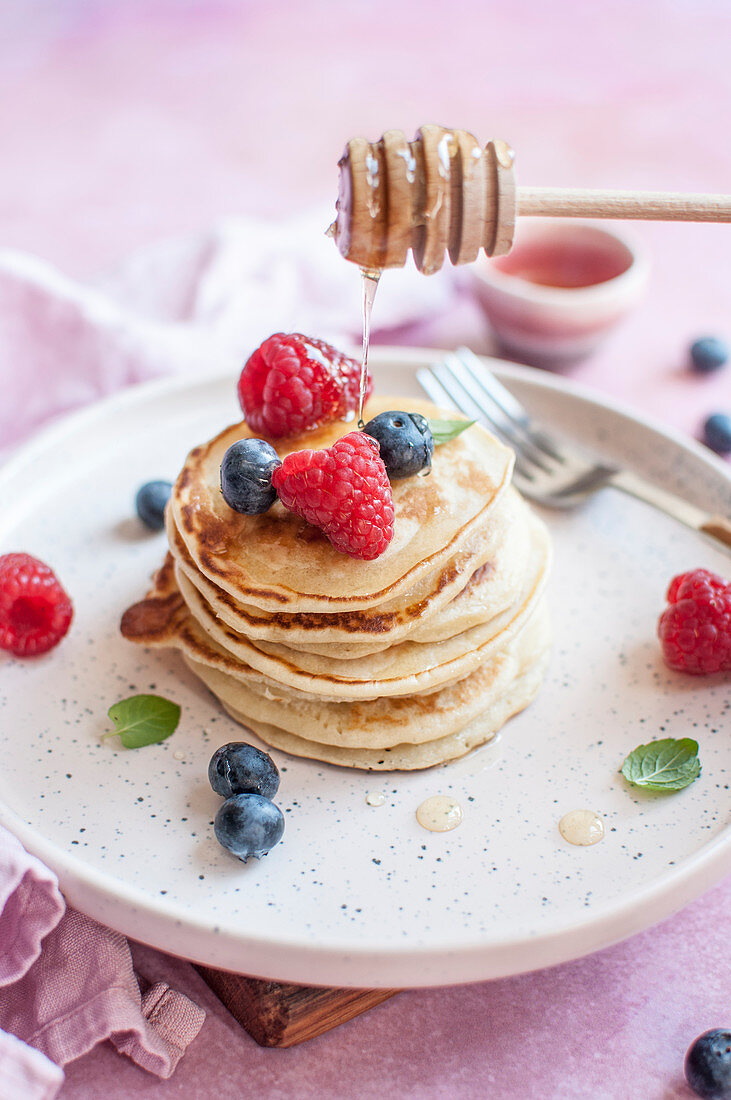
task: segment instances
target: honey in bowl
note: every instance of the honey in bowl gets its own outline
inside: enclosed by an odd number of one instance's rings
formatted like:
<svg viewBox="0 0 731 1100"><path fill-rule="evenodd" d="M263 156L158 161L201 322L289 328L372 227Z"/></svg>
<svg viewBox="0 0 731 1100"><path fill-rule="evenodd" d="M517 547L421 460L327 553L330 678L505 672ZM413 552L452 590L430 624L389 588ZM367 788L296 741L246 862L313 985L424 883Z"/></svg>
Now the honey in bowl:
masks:
<svg viewBox="0 0 731 1100"><path fill-rule="evenodd" d="M492 266L507 275L519 278L540 286L567 289L585 288L609 281L623 275L633 264L633 254L629 247L617 238L602 231L594 232L593 227L585 226L567 236L557 233L533 237L529 234L527 238L517 242L510 254L492 261Z"/></svg>
<svg viewBox="0 0 731 1100"><path fill-rule="evenodd" d="M512 252L499 258L479 260L470 267L474 292L485 314L501 351L510 357L538 366L557 369L589 355L614 325L639 299L647 282L648 264L639 248L613 232L590 223L549 219L542 221L527 219L520 223Z"/></svg>

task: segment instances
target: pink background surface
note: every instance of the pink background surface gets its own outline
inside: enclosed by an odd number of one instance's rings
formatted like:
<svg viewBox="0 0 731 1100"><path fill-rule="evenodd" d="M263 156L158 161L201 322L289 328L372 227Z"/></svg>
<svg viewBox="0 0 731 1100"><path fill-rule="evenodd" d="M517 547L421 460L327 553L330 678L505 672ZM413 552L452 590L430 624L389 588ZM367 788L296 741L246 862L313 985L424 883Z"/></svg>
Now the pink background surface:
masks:
<svg viewBox="0 0 731 1100"><path fill-rule="evenodd" d="M426 120L464 127L483 138L506 137L517 151L518 178L528 184L731 192L731 65L731 8L719 0L621 0L601 8L571 2L463 3L305 0L280 4L133 0L122 5L89 0L5 0L0 7L0 245L32 251L80 278L110 269L128 252L151 241L201 230L226 214L282 216L335 199L337 157L350 136L377 137L390 126L412 132ZM516 979L443 990L409 992L304 1047L282 1052L260 1050L217 1003L188 964L155 955L160 976L205 1003L210 1016L171 1080L158 1083L105 1045L68 1067L63 1099L113 1097L363 1097L379 1093L409 1097L584 1098L667 1100L691 1096L682 1082L682 1056L693 1037L709 1027L731 1026L730 879L662 925L587 959ZM646 299L590 360L571 370L572 377L694 436L708 412L731 408L731 370L701 379L686 368L687 346L698 335L715 334L730 340L731 226L635 223L630 229L649 251L653 271ZM437 319L419 338L444 343L466 339L478 350L490 348L490 333L470 306L458 317Z"/></svg>

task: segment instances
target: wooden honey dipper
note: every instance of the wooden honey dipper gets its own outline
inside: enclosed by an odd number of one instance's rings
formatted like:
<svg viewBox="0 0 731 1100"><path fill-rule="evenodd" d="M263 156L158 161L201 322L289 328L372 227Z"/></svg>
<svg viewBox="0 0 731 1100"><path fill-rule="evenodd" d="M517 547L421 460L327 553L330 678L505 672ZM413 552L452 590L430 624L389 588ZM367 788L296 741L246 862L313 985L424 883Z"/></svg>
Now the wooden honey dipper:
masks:
<svg viewBox="0 0 731 1100"><path fill-rule="evenodd" d="M467 131L426 124L410 143L401 131L389 130L375 144L358 137L349 142L339 163L340 178L336 220L330 230L343 257L370 271L403 266L412 248L417 269L428 275L441 269L446 251L454 265L473 262L482 247L489 256L506 255L512 246L517 215L527 215L724 222L731 222L731 196L625 191L579 190L516 187L513 151L505 141L493 140L484 147Z"/></svg>

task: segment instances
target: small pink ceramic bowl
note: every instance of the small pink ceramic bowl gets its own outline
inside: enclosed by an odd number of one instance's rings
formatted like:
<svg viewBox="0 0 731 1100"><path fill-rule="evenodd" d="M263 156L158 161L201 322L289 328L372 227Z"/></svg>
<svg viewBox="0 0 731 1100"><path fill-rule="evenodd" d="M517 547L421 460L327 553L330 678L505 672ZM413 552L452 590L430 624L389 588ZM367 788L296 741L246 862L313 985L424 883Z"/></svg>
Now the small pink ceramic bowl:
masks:
<svg viewBox="0 0 731 1100"><path fill-rule="evenodd" d="M644 254L624 237L595 224L571 219L524 219L518 223L515 242L509 255L493 259L483 256L470 266L473 289L504 353L533 365L556 369L589 355L609 330L640 299L648 279L649 265Z"/></svg>

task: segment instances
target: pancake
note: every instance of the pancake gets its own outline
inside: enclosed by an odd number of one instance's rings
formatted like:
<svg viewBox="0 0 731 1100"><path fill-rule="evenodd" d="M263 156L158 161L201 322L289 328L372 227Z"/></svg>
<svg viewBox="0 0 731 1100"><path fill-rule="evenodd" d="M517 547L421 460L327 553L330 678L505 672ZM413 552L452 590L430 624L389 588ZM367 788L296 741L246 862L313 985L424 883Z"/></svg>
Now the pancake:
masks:
<svg viewBox="0 0 731 1100"><path fill-rule="evenodd" d="M508 488L513 462L512 452L477 425L442 446L429 476L406 478L393 483L394 538L383 554L373 561L357 561L335 550L323 533L276 502L268 512L254 516L241 515L228 508L220 492L220 462L227 448L238 439L253 436L244 422L229 427L208 443L192 449L177 480L170 501L171 518L197 570L239 602L274 612L325 612L367 608L401 596L463 549L475 526L484 521ZM293 450L326 448L353 429L354 424L339 421L276 444L281 458ZM393 397L369 401L363 416L367 419L396 406ZM428 402L409 400L409 409L431 418L449 416Z"/></svg>
<svg viewBox="0 0 731 1100"><path fill-rule="evenodd" d="M421 744L403 743L384 749L362 748L347 748L319 743L294 735L272 725L254 720L224 702L223 707L235 721L249 728L268 746L291 754L332 764L371 771L415 770L437 766L466 755L469 751L490 741L509 719L530 704L540 688L548 662L546 653L523 670L498 701L457 732Z"/></svg>
<svg viewBox="0 0 731 1100"><path fill-rule="evenodd" d="M447 638L507 608L512 603L531 540L527 527L536 520L516 490L509 488L486 522L475 528L464 549L398 599L393 599L370 609L329 613L272 613L239 603L197 571L176 528L168 522L168 539L178 568L222 624L258 643L261 639L339 660L360 657L383 650L407 637L424 642ZM460 593L471 592L479 580L482 605L473 600L456 600Z"/></svg>
<svg viewBox="0 0 731 1100"><path fill-rule="evenodd" d="M484 711L493 707L533 663L543 659L550 643L546 608L543 602L536 610L530 622L510 646L481 663L473 673L454 684L428 694L412 695L396 699L383 697L361 702L326 702L282 693L266 685L246 683L231 673L185 652L185 661L226 707L256 722L274 726L283 731L317 743L349 748L385 748L404 743L420 744L457 733Z"/></svg>
<svg viewBox="0 0 731 1100"><path fill-rule="evenodd" d="M190 452L176 482L165 514L169 552L146 597L125 612L120 629L125 637L142 645L174 648L232 717L276 749L330 763L372 770L412 770L446 762L489 740L510 716L527 706L537 692L547 664L550 638L544 593L552 554L547 528L510 484L513 455L477 424L436 450L430 475L394 481L394 539L381 557L367 563L336 552L322 532L275 503L263 516L241 516L224 503L219 484L221 458L233 441L253 435L244 424L235 424ZM327 447L354 428L352 423L338 422L276 444L280 457L298 449ZM405 399L389 397L369 402L365 418L403 405ZM408 408L435 420L452 417L431 404L408 399Z"/></svg>

